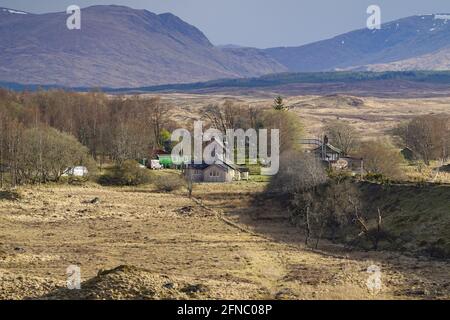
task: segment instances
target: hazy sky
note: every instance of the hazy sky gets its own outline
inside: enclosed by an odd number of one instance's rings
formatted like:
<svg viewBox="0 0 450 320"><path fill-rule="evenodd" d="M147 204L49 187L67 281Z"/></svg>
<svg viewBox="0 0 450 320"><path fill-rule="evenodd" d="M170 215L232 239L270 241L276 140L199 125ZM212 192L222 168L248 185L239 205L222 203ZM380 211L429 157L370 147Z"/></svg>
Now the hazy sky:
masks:
<svg viewBox="0 0 450 320"><path fill-rule="evenodd" d="M366 10L369 5L376 4L380 6L382 11L382 21L385 22L399 18L417 14L434 13L450 13L450 0L444 0L127 0L118 1L110 0L0 0L0 7L5 7L37 13L64 11L68 5L75 4L83 8L95 4L118 4L140 9L146 9L156 13L171 12L202 30L214 44L234 44L264 48L278 46L295 46L331 37L338 34L356 29L365 27L367 17Z"/></svg>

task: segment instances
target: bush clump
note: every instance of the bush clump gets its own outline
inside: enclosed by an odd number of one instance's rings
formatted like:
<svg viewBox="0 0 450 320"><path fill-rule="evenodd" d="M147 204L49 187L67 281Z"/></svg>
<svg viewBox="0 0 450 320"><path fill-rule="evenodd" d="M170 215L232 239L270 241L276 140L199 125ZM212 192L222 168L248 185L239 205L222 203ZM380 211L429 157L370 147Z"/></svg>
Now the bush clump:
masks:
<svg viewBox="0 0 450 320"><path fill-rule="evenodd" d="M147 169L141 168L139 164L135 161L128 160L130 161L125 161L122 165L114 167L110 172L99 177L98 182L99 184L109 186L135 186L140 185L147 184L152 182L152 177L150 173Z"/></svg>
<svg viewBox="0 0 450 320"><path fill-rule="evenodd" d="M378 183L382 184L388 181L388 180L383 174L377 173L369 173L365 175L365 179L370 182Z"/></svg>
<svg viewBox="0 0 450 320"><path fill-rule="evenodd" d="M67 183L70 185L81 186L85 185L85 184L89 179L89 177L84 177L70 176L69 178L68 176Z"/></svg>
<svg viewBox="0 0 450 320"><path fill-rule="evenodd" d="M182 189L186 184L185 180L179 175L177 175L173 174L173 175L160 176L156 179L155 179L154 183L156 187L159 191L168 192L170 192Z"/></svg>
<svg viewBox="0 0 450 320"><path fill-rule="evenodd" d="M0 190L0 201L4 200L9 201L17 201L21 199L22 198L22 194L19 191L15 190Z"/></svg>

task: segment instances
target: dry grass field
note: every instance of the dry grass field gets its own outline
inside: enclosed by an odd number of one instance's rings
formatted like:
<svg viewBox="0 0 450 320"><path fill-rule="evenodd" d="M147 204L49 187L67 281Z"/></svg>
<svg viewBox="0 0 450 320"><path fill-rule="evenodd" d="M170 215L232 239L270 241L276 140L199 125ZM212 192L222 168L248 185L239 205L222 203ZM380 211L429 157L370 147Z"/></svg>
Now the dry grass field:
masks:
<svg viewBox="0 0 450 320"><path fill-rule="evenodd" d="M20 200L0 200L0 299L112 299L203 299L207 298L240 299L450 299L450 265L446 262L408 256L397 253L344 251L341 247L324 243L319 252L303 248L300 232L288 223L284 212L270 202L253 204L253 193L263 190L265 183L244 182L226 185L216 184L197 185L194 191L195 199L190 199L183 193L159 193L149 188L106 188L93 185L83 187L58 186L22 188ZM73 264L82 267L82 290L65 290L66 268ZM365 285L369 275L366 268L375 264L382 269L382 290L374 295ZM99 203L91 204L93 198L99 198Z"/></svg>
<svg viewBox="0 0 450 320"><path fill-rule="evenodd" d="M338 119L347 121L365 138L371 138L386 134L399 123L418 115L450 113L450 97L418 98L407 98L403 99L397 98L361 97L337 94L326 96L299 96L291 95L285 97L285 104L291 108L303 120L305 129L307 134L314 137L320 134L322 126L330 121ZM278 92L267 93L256 92L252 95L242 95L210 94L206 95L194 94L165 94L159 95L173 106L172 117L181 123L192 125L192 121L201 119L200 108L211 104L219 104L229 100L246 105L263 108L269 108L273 103L273 99ZM153 95L143 95L148 97Z"/></svg>
<svg viewBox="0 0 450 320"><path fill-rule="evenodd" d="M254 181L229 184L204 184L195 186L193 200L187 197L186 192L160 193L150 187L134 188L110 188L92 184L84 186L52 185L20 188L20 199L0 196L0 299L298 299L450 299L450 264L446 261L440 261L405 253L349 251L339 245L323 242L317 251L305 248L301 232L289 223L288 216L274 200L255 201L254 195L262 191L267 183ZM416 115L449 112L450 98L389 99L335 95L331 96L286 96L286 104L304 121L306 136L317 137L326 122L337 119L346 120L367 139L385 135L400 122ZM276 93L268 92L262 94L235 96L220 94L199 95L191 94L166 94L161 97L173 105L171 116L181 124L191 125L193 120L201 119L200 107L210 104L221 103L228 99L247 105L269 108ZM83 281L81 290L66 290L66 268L70 265L80 266ZM373 265L380 266L382 273L382 290L375 293L367 288L368 268ZM433 178L433 171L418 174L415 168L406 168L410 178L427 175L426 180ZM439 200L446 194L437 189L434 193ZM419 205L408 203L414 211Z"/></svg>

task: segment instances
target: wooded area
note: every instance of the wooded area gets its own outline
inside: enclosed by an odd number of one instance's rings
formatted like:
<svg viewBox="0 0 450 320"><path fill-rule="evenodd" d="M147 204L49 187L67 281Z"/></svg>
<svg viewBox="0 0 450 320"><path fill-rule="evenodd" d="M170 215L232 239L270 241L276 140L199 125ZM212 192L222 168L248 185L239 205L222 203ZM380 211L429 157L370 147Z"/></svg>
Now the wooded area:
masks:
<svg viewBox="0 0 450 320"><path fill-rule="evenodd" d="M159 98L142 98L138 96L108 96L101 92L79 93L56 90L18 93L0 88L0 151L1 181L4 186L6 173L11 186L26 183L44 183L50 181L58 181L65 168L77 165L86 166L93 170L107 162L113 162L119 169L128 160L141 160L150 156L155 149L164 149L170 153L173 144L170 140L172 131L181 126L169 117L170 105ZM210 105L201 110L202 118L211 126L224 132L228 129L268 128L281 130L282 150L287 150L296 146L301 133L300 120L292 113L254 108L229 101L223 103Z"/></svg>
<svg viewBox="0 0 450 320"><path fill-rule="evenodd" d="M17 93L0 88L0 161L1 185L5 185L5 174L12 186L25 183L44 183L50 181L58 181L65 168L77 165L89 166L94 172L97 165L101 166L106 162L112 162L119 167L127 160L141 160L150 156L152 150L160 148L170 152L173 145L169 133L181 126L170 117L170 106L160 98L143 98L139 96L108 96L102 92L77 93L58 90ZM412 152L414 159L428 165L433 160L444 162L449 156L450 117L446 115L427 115L414 117L400 124L392 134L392 139L366 140L347 123L337 120L324 126L324 133L328 134L331 144L341 149L344 154L352 154L364 159L366 173L381 175L391 178L399 178L401 174L400 165L404 161L397 149L406 148ZM206 106L200 110L201 117L208 125L224 132L228 129L280 129L280 152L299 150L303 129L301 118L285 106L282 97L277 97L272 108L260 108L230 101Z"/></svg>
<svg viewBox="0 0 450 320"><path fill-rule="evenodd" d="M0 89L0 159L2 178L7 171L10 175L12 185L23 183L45 182L49 180L58 180L61 169L75 164L88 165L94 158L100 165L107 159L120 164L129 159L139 159L148 155L150 150L163 144L163 129L172 130L175 125L166 117L167 105L157 98L151 99L141 99L137 97L117 97L110 100L104 93L94 92L84 94L61 91L45 91L17 93Z"/></svg>

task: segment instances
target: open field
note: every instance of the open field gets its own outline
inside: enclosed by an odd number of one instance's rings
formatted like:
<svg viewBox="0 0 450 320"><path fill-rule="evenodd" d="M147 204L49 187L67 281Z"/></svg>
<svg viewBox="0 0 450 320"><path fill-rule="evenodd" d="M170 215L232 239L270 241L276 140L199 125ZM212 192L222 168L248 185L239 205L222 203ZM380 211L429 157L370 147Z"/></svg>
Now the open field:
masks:
<svg viewBox="0 0 450 320"><path fill-rule="evenodd" d="M365 138L371 138L386 134L401 122L420 115L450 113L450 97L418 98L396 98L362 97L347 95L338 94L329 96L306 95L286 95L285 104L303 120L306 132L310 136L314 137L320 134L322 126L330 121L338 119L347 121ZM210 104L219 104L229 100L259 108L270 108L274 98L279 92L270 89L266 91L243 95L211 94L198 95L194 94L165 94L159 95L173 106L172 111L172 117L180 123L191 125L194 120L201 119L200 109ZM143 97L150 97L156 95L143 95Z"/></svg>
<svg viewBox="0 0 450 320"><path fill-rule="evenodd" d="M250 182L225 185L213 184L195 186L194 199L189 199L183 194L158 193L149 188L104 188L94 185L83 187L59 186L21 189L21 200L0 200L0 298L26 299L87 298L93 299L126 298L159 299L163 298L288 299L450 299L450 266L447 262L405 256L398 253L345 251L339 246L323 243L322 251L314 252L302 246L302 238L298 231L290 225L277 205L269 201L258 204L253 203L253 194L264 189L265 183ZM65 291L66 267L74 264L81 267L83 283L81 291ZM383 284L381 292L372 295L365 284L368 278L367 268L374 264L381 267ZM98 197L100 202L94 204L89 202Z"/></svg>

